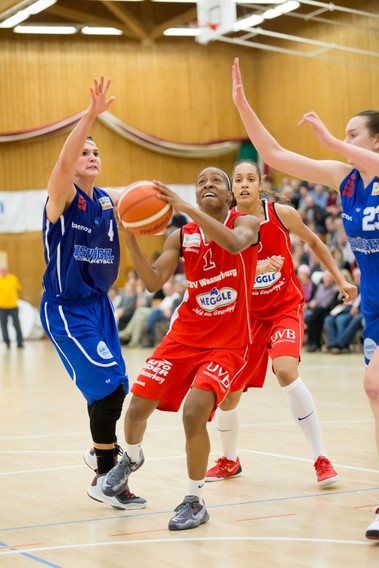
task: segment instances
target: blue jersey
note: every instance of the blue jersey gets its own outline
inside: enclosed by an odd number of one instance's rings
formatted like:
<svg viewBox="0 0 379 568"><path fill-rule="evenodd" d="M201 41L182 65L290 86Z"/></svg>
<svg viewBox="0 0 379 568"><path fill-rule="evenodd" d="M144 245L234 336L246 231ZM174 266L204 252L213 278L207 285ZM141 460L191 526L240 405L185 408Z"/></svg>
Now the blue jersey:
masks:
<svg viewBox="0 0 379 568"><path fill-rule="evenodd" d="M120 250L118 234L112 201L106 192L94 186L92 199L76 186L77 194L69 207L54 224L50 223L46 217L46 206L43 217L43 233L44 255L47 267L43 277L43 285L46 295L51 298L74 300L79 300L93 296L107 294L109 290L117 279L120 260Z"/></svg>
<svg viewBox="0 0 379 568"><path fill-rule="evenodd" d="M41 302L40 314L42 324L46 333L54 345L71 378L90 404L111 394L122 383L128 393L128 380L125 363L122 356L113 307L107 294L117 277L120 259L119 240L112 202L107 193L95 186L92 199L76 186L77 192L73 202L54 224L50 223L46 217L46 207L43 218L43 231L44 253L47 266L43 279L44 291Z"/></svg>
<svg viewBox="0 0 379 568"><path fill-rule="evenodd" d="M361 298L361 310L363 315L369 319L379 318L379 295L375 292L379 279L379 177L374 178L365 188L362 179L358 170L354 169L342 182L340 187L342 207L342 214L345 231L361 272L361 282L360 286Z"/></svg>

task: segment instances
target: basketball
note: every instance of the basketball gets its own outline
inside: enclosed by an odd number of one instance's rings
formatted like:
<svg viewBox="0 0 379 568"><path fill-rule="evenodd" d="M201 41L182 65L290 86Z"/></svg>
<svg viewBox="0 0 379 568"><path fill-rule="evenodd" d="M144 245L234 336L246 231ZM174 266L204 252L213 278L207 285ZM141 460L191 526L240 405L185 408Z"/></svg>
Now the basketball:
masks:
<svg viewBox="0 0 379 568"><path fill-rule="evenodd" d="M136 235L152 235L160 233L165 229L172 215L172 206L168 203L158 197L159 192L151 181L138 181L128 186L121 195L118 204L118 214L123 226Z"/></svg>

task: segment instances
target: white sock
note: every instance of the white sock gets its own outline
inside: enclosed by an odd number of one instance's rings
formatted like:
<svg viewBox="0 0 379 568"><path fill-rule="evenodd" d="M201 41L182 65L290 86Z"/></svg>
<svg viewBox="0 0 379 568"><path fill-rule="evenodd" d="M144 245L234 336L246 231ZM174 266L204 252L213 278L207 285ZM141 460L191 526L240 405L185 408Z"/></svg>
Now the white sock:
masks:
<svg viewBox="0 0 379 568"><path fill-rule="evenodd" d="M238 407L231 410L224 411L218 408L216 412L216 425L220 436L222 448L222 455L229 460L236 461L237 457L237 440L240 424Z"/></svg>
<svg viewBox="0 0 379 568"><path fill-rule="evenodd" d="M321 430L317 413L313 398L300 376L288 386L282 387L282 391L287 395L289 402L290 409L295 420L302 430L307 440L313 451L314 459L321 455L326 456Z"/></svg>
<svg viewBox="0 0 379 568"><path fill-rule="evenodd" d="M137 444L125 444L125 451L133 463L138 461L140 457L140 454L142 442Z"/></svg>
<svg viewBox="0 0 379 568"><path fill-rule="evenodd" d="M188 490L186 494L187 495L191 495L199 497L199 501L202 501L203 497L204 487L205 483L205 479L199 480L194 480L188 479L188 484L187 486Z"/></svg>

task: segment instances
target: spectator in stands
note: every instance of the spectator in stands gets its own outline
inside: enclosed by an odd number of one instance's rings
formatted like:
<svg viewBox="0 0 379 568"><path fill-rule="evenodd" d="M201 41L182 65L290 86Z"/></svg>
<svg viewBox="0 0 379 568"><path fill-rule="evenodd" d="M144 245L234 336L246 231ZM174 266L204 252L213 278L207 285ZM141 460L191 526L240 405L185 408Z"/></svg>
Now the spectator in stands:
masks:
<svg viewBox="0 0 379 568"><path fill-rule="evenodd" d="M304 205L298 209L303 219L304 223L311 227L312 224L315 228L315 231L322 240L326 243L326 237L327 231L325 223L328 214L325 209L320 206L316 204L313 195L309 194L304 198Z"/></svg>
<svg viewBox="0 0 379 568"><path fill-rule="evenodd" d="M163 298L155 307L151 303L151 298L148 303L142 299L142 305L137 307L127 326L119 335L122 344L126 344L130 347L151 347L155 345L155 324L163 319L168 322L171 317L173 311L177 304L173 303L181 296L175 288L175 282L172 277L162 286ZM141 287L143 285L141 280Z"/></svg>
<svg viewBox="0 0 379 568"><path fill-rule="evenodd" d="M176 211L174 208L172 216L167 227L167 230L174 230L182 227L189 222L189 219L183 214L179 211Z"/></svg>
<svg viewBox="0 0 379 568"><path fill-rule="evenodd" d="M341 248L344 261L350 264L351 272L357 265L356 259L351 247L345 231L342 226L338 232L337 237L338 246Z"/></svg>
<svg viewBox="0 0 379 568"><path fill-rule="evenodd" d="M360 310L361 297L359 293L351 305L338 304L325 319L324 326L326 334L327 344L328 349L335 353L339 353L349 351L349 347L353 343L358 331L364 326L363 316ZM360 285L360 270L357 266L353 271L353 280L358 289Z"/></svg>
<svg viewBox="0 0 379 568"><path fill-rule="evenodd" d="M326 208L328 200L328 194L326 186L325 186L321 184L315 184L314 186L313 195L314 203L325 211L326 211Z"/></svg>
<svg viewBox="0 0 379 568"><path fill-rule="evenodd" d="M143 346L146 347L152 347L157 344L156 328L157 323L167 323L167 332L170 320L175 310L181 304L185 290L185 285L181 279L171 279L164 284L163 288L165 292L165 297L158 307L153 307L147 317L145 334Z"/></svg>
<svg viewBox="0 0 379 568"><path fill-rule="evenodd" d="M334 217L340 215L342 210L340 194L336 192L333 188L328 187L327 189L328 197L326 205L326 210L330 215Z"/></svg>
<svg viewBox="0 0 379 568"><path fill-rule="evenodd" d="M312 195L311 191L307 182L302 181L299 185L298 190L298 195L297 210L301 210L305 209L306 205L306 198L310 195Z"/></svg>
<svg viewBox="0 0 379 568"><path fill-rule="evenodd" d="M124 329L129 322L136 308L137 296L137 279L134 275L125 282L123 290L120 296L119 306L116 311L116 318L118 322L118 330L121 331Z"/></svg>
<svg viewBox="0 0 379 568"><path fill-rule="evenodd" d="M304 311L308 309L310 301L313 299L317 286L312 280L311 275L311 270L309 266L305 264L301 264L297 269L297 276L300 282L304 295L304 305L303 307Z"/></svg>
<svg viewBox="0 0 379 568"><path fill-rule="evenodd" d="M122 297L119 289L115 286L111 288L110 289L108 293L108 294L113 306L114 310L115 318L117 323L119 322L119 318L122 311L120 311L120 305Z"/></svg>
<svg viewBox="0 0 379 568"><path fill-rule="evenodd" d="M322 279L318 285L313 298L309 303L308 308L304 314L304 321L306 325L307 333L307 352L314 352L321 349L322 341L322 333L324 321L326 317L337 303L338 295L338 290L331 274L327 271L325 271Z"/></svg>
<svg viewBox="0 0 379 568"><path fill-rule="evenodd" d="M291 184L287 183L283 184L282 184L280 188L280 192L278 196L278 202L280 203L287 204L295 208L296 198L295 188Z"/></svg>
<svg viewBox="0 0 379 568"><path fill-rule="evenodd" d="M140 340L144 332L146 323L147 315L150 313L152 300L152 296L146 289L139 277L136 282L136 294L135 309L132 316L124 329L118 332L121 344L124 345L128 344L129 347L135 347L140 345Z"/></svg>
<svg viewBox="0 0 379 568"><path fill-rule="evenodd" d="M0 322L3 340L7 348L10 348L10 341L8 329L8 318L12 319L14 329L15 329L18 349L24 347L21 327L19 319L19 311L18 302L21 285L16 275L9 273L6 265L0 265Z"/></svg>
<svg viewBox="0 0 379 568"><path fill-rule="evenodd" d="M350 281L352 280L350 263L344 258L344 255L342 250L340 246L336 245L332 247L329 247L331 253L340 269L343 270L347 271L349 274ZM346 278L346 274L344 272L345 276Z"/></svg>

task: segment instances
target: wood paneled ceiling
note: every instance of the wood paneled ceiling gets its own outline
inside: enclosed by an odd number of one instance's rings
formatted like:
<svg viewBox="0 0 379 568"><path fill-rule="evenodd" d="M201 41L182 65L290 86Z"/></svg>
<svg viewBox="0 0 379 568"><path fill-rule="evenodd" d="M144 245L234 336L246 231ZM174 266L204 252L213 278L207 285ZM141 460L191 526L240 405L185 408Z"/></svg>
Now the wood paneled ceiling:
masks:
<svg viewBox="0 0 379 568"><path fill-rule="evenodd" d="M291 53L308 57L320 57L324 53L335 48L332 42L317 42L315 33L309 34L309 26L320 26L337 29L342 26L367 30L379 34L379 0L364 2L357 0L336 0L332 3L309 1L300 2L299 7L292 12L271 20L266 20L255 28L226 34L219 39L222 41L233 42L259 49L266 49ZM160 2L152 0L133 1L123 0L59 0L41 13L29 17L23 24L75 25L79 30L84 26L108 26L115 27L122 31L125 41L165 41L164 31L171 27L194 27L197 22L197 3L175 2ZM237 4L237 19L255 14L259 15L270 7L262 0L262 4ZM376 40L370 49L361 49L362 53L367 56L372 64L379 65L379 46ZM28 3L32 0L0 0L0 23L7 8ZM359 52L361 46L337 45L337 50ZM13 33L12 30L0 29L0 38L3 33ZM307 27L307 37L302 33ZM286 41L286 49L282 46ZM195 41L193 37L188 41Z"/></svg>

